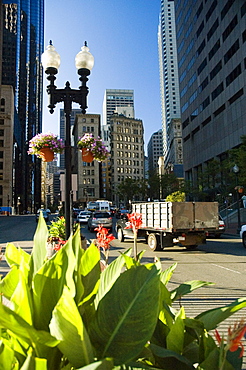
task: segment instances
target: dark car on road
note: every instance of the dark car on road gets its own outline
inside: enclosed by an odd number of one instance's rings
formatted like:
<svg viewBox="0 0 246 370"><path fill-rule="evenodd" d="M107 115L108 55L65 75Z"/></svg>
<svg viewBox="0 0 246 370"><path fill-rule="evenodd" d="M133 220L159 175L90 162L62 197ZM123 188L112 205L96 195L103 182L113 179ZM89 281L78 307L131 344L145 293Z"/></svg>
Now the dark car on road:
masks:
<svg viewBox="0 0 246 370"><path fill-rule="evenodd" d="M95 211L94 213L93 211L88 220L88 230L92 231L100 225L104 227L105 228L112 230L112 217L110 213L108 212L99 211Z"/></svg>

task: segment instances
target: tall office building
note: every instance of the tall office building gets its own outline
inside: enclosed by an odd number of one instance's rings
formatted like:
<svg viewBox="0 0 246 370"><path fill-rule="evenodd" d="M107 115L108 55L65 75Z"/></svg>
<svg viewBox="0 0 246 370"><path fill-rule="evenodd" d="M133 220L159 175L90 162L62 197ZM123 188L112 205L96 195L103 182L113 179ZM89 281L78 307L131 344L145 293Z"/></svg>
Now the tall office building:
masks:
<svg viewBox="0 0 246 370"><path fill-rule="evenodd" d="M42 130L42 78L41 55L43 51L44 19L44 0L15 0L14 2L9 0L2 0L3 28L2 51L2 85L12 85L14 93L14 104L15 108L14 119L14 162L15 166L13 180L14 205L17 206L17 199L20 204L20 209L33 211L40 206L41 198L41 161L35 157L27 154L29 140Z"/></svg>
<svg viewBox="0 0 246 370"><path fill-rule="evenodd" d="M112 89L105 90L103 105L103 120L102 133L105 144L109 146L109 131L108 131L110 120L110 118L115 112L123 114L127 117L134 118L135 115L134 110L134 90Z"/></svg>
<svg viewBox="0 0 246 370"><path fill-rule="evenodd" d="M171 168L175 173L175 166L182 164L182 158L176 156L177 151L178 140L179 138L182 146L182 141L181 130L177 131L177 126L173 123L180 119L180 107L179 88L178 71L177 54L176 37L174 0L161 0L161 8L159 25L158 30L159 69L160 73L160 92L161 100L162 120L163 142L163 151L165 167L166 169Z"/></svg>
<svg viewBox="0 0 246 370"><path fill-rule="evenodd" d="M181 104L181 113L183 136L183 149L185 177L195 184L199 171L203 171L209 161L215 158L219 161L223 161L229 149L237 147L241 142L240 137L246 134L246 57L246 2L241 0L214 1L185 1L175 0L178 57Z"/></svg>
<svg viewBox="0 0 246 370"><path fill-rule="evenodd" d="M148 165L149 174L158 173L158 163L159 157L163 157L163 134L162 129L161 129L156 132L152 134L147 146L148 160L149 164Z"/></svg>

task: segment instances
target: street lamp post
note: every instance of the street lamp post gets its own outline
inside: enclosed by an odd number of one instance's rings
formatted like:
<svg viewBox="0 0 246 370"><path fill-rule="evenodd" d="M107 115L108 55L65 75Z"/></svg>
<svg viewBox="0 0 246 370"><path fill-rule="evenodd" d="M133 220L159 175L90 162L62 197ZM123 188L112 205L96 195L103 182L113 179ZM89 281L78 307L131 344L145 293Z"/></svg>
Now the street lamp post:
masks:
<svg viewBox="0 0 246 370"><path fill-rule="evenodd" d="M239 167L235 164L232 169L235 174L236 178L236 188L235 186L237 197L236 196L237 202L237 216L238 220L237 225L237 233L239 234L241 229L241 225L240 208L240 203L239 194L238 183L238 179Z"/></svg>
<svg viewBox="0 0 246 370"><path fill-rule="evenodd" d="M86 42L79 53L76 56L75 63L78 73L80 76L81 85L78 90L71 89L69 81L67 81L64 89L57 89L54 83L56 79L55 75L58 73L58 69L60 65L60 57L51 42L42 56L42 64L46 74L48 75L47 79L50 83L47 87L47 92L49 96L49 103L48 107L51 114L52 114L57 103L64 102L65 124L65 208L66 230L66 238L68 239L70 235L72 227L71 198L71 121L72 102L74 102L79 104L83 114L86 114L88 89L86 84L91 71L94 65L94 58L90 52Z"/></svg>

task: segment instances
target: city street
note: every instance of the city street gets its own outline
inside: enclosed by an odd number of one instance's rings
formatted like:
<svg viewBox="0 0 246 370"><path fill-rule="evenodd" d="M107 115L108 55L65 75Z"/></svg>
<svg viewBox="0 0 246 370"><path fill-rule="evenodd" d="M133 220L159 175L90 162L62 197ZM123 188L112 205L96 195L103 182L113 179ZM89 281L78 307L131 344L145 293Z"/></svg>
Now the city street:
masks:
<svg viewBox="0 0 246 370"><path fill-rule="evenodd" d="M186 249L177 247L173 248L168 248L163 251L159 252L149 250L147 244L143 242L138 242L138 251L146 250L142 259L143 263L153 262L155 257L159 258L162 264L163 269L167 268L177 261L177 267L167 288L171 291L181 283L193 280L200 280L213 282L215 285L199 289L182 299L182 303L188 316L193 316L206 310L231 303L238 298L246 296L246 250L243 246L239 237L225 234L219 239L207 239L207 244L200 246L194 251L187 251ZM0 217L0 247L3 247L3 253L7 242L11 242L31 253L33 236L37 225L33 214L21 216ZM110 260L114 259L121 252L129 248L133 248L133 240L128 239L122 244L116 239L111 243L110 254ZM222 332L227 330L227 326L246 315L246 309L242 309L224 322L220 328ZM81 225L81 233L86 237L88 245L97 235L88 231L87 225ZM0 263L0 273L4 275L7 271L7 265L4 259Z"/></svg>

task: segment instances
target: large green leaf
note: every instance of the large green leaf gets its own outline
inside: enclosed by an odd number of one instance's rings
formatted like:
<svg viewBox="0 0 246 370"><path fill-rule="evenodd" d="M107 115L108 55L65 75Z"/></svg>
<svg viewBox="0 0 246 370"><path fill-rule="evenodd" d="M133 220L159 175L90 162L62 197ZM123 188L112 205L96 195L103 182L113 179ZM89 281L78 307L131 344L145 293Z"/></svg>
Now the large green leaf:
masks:
<svg viewBox="0 0 246 370"><path fill-rule="evenodd" d="M20 266L20 265L24 259L24 261L27 265L28 264L30 260L30 255L23 250L23 249L15 247L15 245L11 243L8 243L6 247L5 256L7 262L11 268L14 266Z"/></svg>
<svg viewBox="0 0 246 370"><path fill-rule="evenodd" d="M232 303L226 306L213 309L203 312L197 316L195 318L203 322L204 326L205 327L207 331L215 329L218 325L219 323L223 321L229 317L234 313L243 308L246 307L246 298L241 298L239 299L238 299Z"/></svg>
<svg viewBox="0 0 246 370"><path fill-rule="evenodd" d="M172 276L175 269L176 269L177 265L177 263L175 263L172 265L164 271L161 272L160 278L161 282L165 285L168 283Z"/></svg>
<svg viewBox="0 0 246 370"><path fill-rule="evenodd" d="M63 294L53 312L53 316L50 325L50 331L53 336L57 338L60 342L58 346L62 353L67 357L69 361L75 368L84 366L94 361L94 357L93 352L89 337L83 323L77 307L67 287L64 287Z"/></svg>
<svg viewBox="0 0 246 370"><path fill-rule="evenodd" d="M112 287L105 296L101 299L92 324L89 329L91 339L98 352L98 358L110 357L114 358L116 364L122 364L127 362L138 355L148 340L150 340L155 328L158 316L159 308L159 271L154 263L131 268L120 275Z"/></svg>
<svg viewBox="0 0 246 370"><path fill-rule="evenodd" d="M158 363L161 369L170 370L183 370L196 369L193 366L192 362L191 362L183 356L173 351L157 346L153 344L150 344L149 348L150 348Z"/></svg>
<svg viewBox="0 0 246 370"><path fill-rule="evenodd" d="M171 291L171 297L172 301L178 300L179 299L183 296L190 293L195 290L204 286L213 285L214 285L214 283L196 280L192 280L194 281L190 281L180 284L180 286L175 289Z"/></svg>
<svg viewBox="0 0 246 370"><path fill-rule="evenodd" d="M38 358L33 355L31 350L30 350L26 359L20 370L47 370L47 360L43 358Z"/></svg>
<svg viewBox="0 0 246 370"><path fill-rule="evenodd" d="M17 266L13 266L12 268L7 274L0 282L0 293L2 293L6 298L10 299L16 288L18 284L19 280L19 276L20 272L18 267Z"/></svg>
<svg viewBox="0 0 246 370"><path fill-rule="evenodd" d="M31 259L32 263L33 273L34 274L40 269L44 262L45 258L47 254L47 248L46 250L48 235L48 229L45 221L43 217L42 212L40 212L40 214L36 231L34 235L34 239L33 241L34 243L31 256L32 260Z"/></svg>
<svg viewBox="0 0 246 370"><path fill-rule="evenodd" d="M114 283L120 275L122 272L121 270L125 263L125 255L122 254L116 259L112 262L110 264L102 273L101 275L99 288L94 302L95 302L96 309L98 305L103 296L110 290ZM127 251L129 252L126 252L126 255L130 255L131 251Z"/></svg>
<svg viewBox="0 0 246 370"><path fill-rule="evenodd" d="M47 332L43 331L36 330L33 326L29 324L22 318L12 310L5 306L0 302L0 327L4 328L8 330L24 340L30 345L34 342L37 346L39 343L47 346L52 347L56 346L59 342Z"/></svg>
<svg viewBox="0 0 246 370"><path fill-rule="evenodd" d="M108 358L105 359L101 361L94 362L82 368L76 369L79 370L112 370L114 368L116 370L116 369L120 370L120 368L114 367L113 360Z"/></svg>
<svg viewBox="0 0 246 370"><path fill-rule="evenodd" d="M66 276L68 268L69 262L65 247L63 247L57 252L55 256L46 262L38 271L34 277L33 282L33 292L34 314L34 324L36 328L48 331L49 324L52 316L52 312L54 308L59 300L62 294L64 287L66 284Z"/></svg>
<svg viewBox="0 0 246 370"><path fill-rule="evenodd" d="M183 307L181 307L175 318L175 320L172 326L171 327L169 332L167 336L167 349L174 351L177 353L181 354L183 352L185 328L184 322L185 316L185 312Z"/></svg>
<svg viewBox="0 0 246 370"><path fill-rule="evenodd" d="M97 293L98 289L100 276L101 272L100 265L100 253L97 247L92 243L89 248L87 248L81 259L80 269L81 279L84 289L83 295L81 298L81 302L78 304L81 305L87 302L90 302L91 298Z"/></svg>
<svg viewBox="0 0 246 370"><path fill-rule="evenodd" d="M7 344L2 341L0 341L0 370L12 370L13 368L12 363L13 365L14 357L14 352Z"/></svg>
<svg viewBox="0 0 246 370"><path fill-rule="evenodd" d="M20 271L18 284L11 298L11 301L14 306L13 310L27 322L31 325L33 324L32 318L33 312L32 298L31 296L29 287L26 282L26 278L23 273L24 272Z"/></svg>

